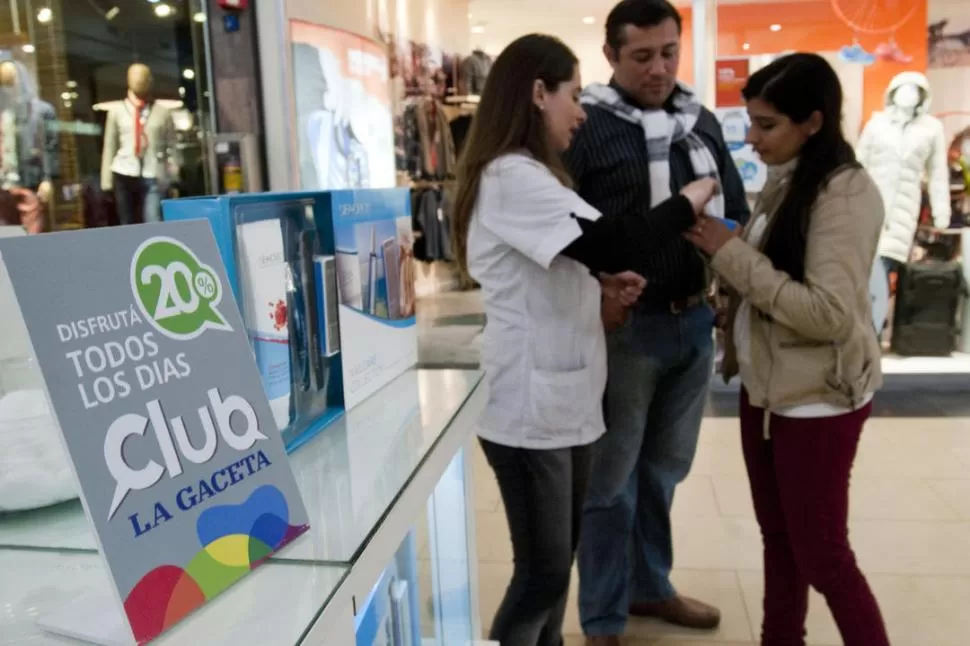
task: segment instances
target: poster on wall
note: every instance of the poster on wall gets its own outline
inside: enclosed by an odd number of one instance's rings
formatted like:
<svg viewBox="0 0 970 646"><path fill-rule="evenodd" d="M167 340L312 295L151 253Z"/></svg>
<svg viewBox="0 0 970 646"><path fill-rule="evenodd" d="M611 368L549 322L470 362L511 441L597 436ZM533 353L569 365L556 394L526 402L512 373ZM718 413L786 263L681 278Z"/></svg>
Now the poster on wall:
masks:
<svg viewBox="0 0 970 646"><path fill-rule="evenodd" d="M731 108L716 108L714 112L720 123L724 134L726 144L739 171L747 193L757 193L762 190L767 180L767 167L750 145L745 142L750 125L750 121L745 107L733 107Z"/></svg>
<svg viewBox="0 0 970 646"><path fill-rule="evenodd" d="M392 107L389 79L389 63L384 45L342 30L292 20L291 26L293 80L296 100L297 136L301 188L308 190L332 190L370 188L390 188L396 185Z"/></svg>
<svg viewBox="0 0 970 646"><path fill-rule="evenodd" d="M719 59L715 61L716 82L715 105L719 108L726 108L744 106L742 91L747 83L750 73L750 62L748 58L731 58L729 59Z"/></svg>
<svg viewBox="0 0 970 646"><path fill-rule="evenodd" d="M111 600L94 595L39 619L44 629L95 643L128 644L150 642L237 582L308 529L307 515L288 462L210 226L204 220L113 228L0 240L0 268L9 278L77 481L84 506L114 586L117 612L112 614Z"/></svg>

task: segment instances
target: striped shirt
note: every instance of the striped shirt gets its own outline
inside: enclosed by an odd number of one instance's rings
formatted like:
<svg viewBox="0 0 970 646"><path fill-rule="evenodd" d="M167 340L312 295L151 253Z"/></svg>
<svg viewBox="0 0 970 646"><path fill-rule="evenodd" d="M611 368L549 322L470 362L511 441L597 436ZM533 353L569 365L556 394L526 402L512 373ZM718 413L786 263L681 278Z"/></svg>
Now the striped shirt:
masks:
<svg viewBox="0 0 970 646"><path fill-rule="evenodd" d="M607 217L627 217L643 215L650 210L649 158L644 135L641 126L620 119L602 107L586 106L587 120L575 137L564 159L581 197ZM629 267L649 280L640 303L648 310L666 309L672 303L698 295L705 290L707 277L705 262L694 247L679 234L658 231L657 237L645 243L638 267ZM694 130L709 147L718 163L725 200L726 218L745 223L750 213L743 184L715 116L708 109L703 109ZM672 193L676 194L696 177L690 162L688 149L682 141L673 144L670 156Z"/></svg>

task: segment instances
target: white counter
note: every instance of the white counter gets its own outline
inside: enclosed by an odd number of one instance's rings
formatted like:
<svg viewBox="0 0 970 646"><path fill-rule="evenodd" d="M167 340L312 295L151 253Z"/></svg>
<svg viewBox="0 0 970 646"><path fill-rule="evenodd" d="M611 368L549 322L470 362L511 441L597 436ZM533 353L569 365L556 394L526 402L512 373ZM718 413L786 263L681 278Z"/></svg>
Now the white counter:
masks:
<svg viewBox="0 0 970 646"><path fill-rule="evenodd" d="M343 620L352 618L356 600L367 591L397 548L454 456L470 439L476 411L467 410L466 403L481 397L479 372L414 370L404 374L289 457L312 523L310 531L249 576L180 624L156 643L257 645L315 643L348 646ZM77 644L43 632L36 622L76 599L87 598L111 606L109 582L79 502L73 502L46 509L0 517L0 644Z"/></svg>

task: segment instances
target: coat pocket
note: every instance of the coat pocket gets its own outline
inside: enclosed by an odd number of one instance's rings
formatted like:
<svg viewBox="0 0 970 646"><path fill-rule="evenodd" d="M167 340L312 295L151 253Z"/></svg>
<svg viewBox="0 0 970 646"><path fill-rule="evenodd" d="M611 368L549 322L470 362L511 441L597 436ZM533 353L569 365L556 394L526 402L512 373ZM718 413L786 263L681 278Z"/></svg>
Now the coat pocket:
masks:
<svg viewBox="0 0 970 646"><path fill-rule="evenodd" d="M591 396L600 390L591 383L591 372L587 367L579 370L558 372L534 370L531 375L531 410L534 426L542 438L550 438L564 432L572 432L582 429L587 422L591 411Z"/></svg>

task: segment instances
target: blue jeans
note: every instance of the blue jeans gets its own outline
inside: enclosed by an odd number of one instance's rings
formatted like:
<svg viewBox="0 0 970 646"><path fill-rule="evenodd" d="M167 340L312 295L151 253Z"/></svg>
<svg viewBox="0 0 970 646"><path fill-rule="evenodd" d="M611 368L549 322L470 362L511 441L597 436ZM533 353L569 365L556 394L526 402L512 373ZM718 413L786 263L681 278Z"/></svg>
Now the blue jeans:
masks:
<svg viewBox="0 0 970 646"><path fill-rule="evenodd" d="M670 512L676 486L686 478L693 463L713 365L713 311L704 305L680 314L636 314L632 323L609 337L609 379L606 398L607 434L595 445L584 510L579 556L580 588L580 613L584 631L588 636L623 635L631 602L662 602L677 595L669 579L673 563L673 554Z"/></svg>

